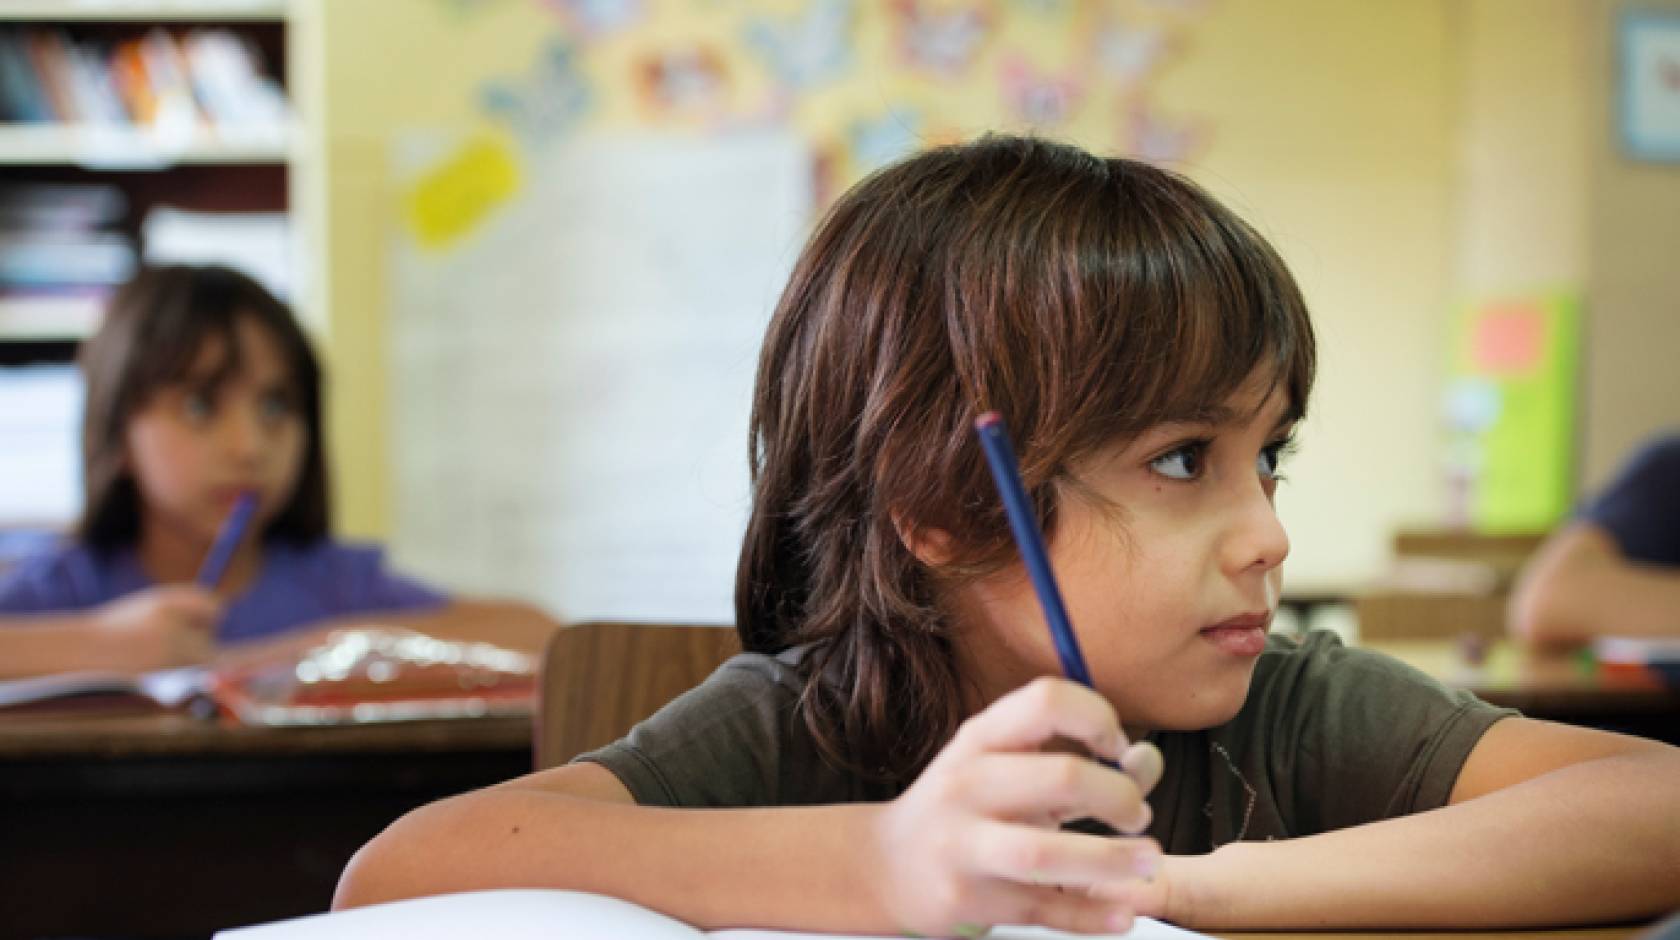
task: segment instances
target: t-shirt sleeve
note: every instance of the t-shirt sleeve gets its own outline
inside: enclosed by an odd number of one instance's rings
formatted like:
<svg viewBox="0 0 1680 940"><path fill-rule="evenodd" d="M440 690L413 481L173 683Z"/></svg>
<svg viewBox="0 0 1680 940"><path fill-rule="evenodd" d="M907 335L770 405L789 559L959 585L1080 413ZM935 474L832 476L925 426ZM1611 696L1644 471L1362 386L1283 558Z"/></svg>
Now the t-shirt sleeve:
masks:
<svg viewBox="0 0 1680 940"><path fill-rule="evenodd" d="M346 615L370 612L407 611L440 607L449 601L447 596L418 581L392 572L385 564L383 551L377 546L328 544L316 559L316 576L323 584L322 596L331 598L332 615Z"/></svg>
<svg viewBox="0 0 1680 940"><path fill-rule="evenodd" d="M0 573L0 613L12 615L35 615L80 610L94 605L98 599L94 596L94 586L87 583L92 577L91 572L81 571L68 551L55 551L48 554L27 559L15 567Z"/></svg>
<svg viewBox="0 0 1680 940"><path fill-rule="evenodd" d="M1603 527L1630 560L1662 565L1680 565L1680 435L1653 441L1635 455L1607 488L1583 508L1578 517Z"/></svg>
<svg viewBox="0 0 1680 940"><path fill-rule="evenodd" d="M766 806L840 801L823 787L825 774L797 724L798 679L792 670L767 655L748 653L733 657L696 688L675 699L619 741L574 759L600 764L616 775L639 804L689 808Z"/></svg>
<svg viewBox="0 0 1680 940"><path fill-rule="evenodd" d="M1467 691L1449 689L1430 677L1394 659L1371 650L1344 647L1331 633L1314 633L1302 642L1300 650L1282 658L1265 706L1274 738L1270 743L1274 779L1286 778L1297 832L1323 832L1445 806L1466 758L1489 726L1516 712L1486 704Z"/></svg>

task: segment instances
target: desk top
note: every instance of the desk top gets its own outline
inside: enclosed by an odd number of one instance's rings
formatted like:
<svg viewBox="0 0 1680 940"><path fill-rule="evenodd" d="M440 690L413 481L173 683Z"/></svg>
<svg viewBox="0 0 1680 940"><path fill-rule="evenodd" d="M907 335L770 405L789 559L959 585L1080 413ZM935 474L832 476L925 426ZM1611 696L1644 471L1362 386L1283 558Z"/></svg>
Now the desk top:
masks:
<svg viewBox="0 0 1680 940"><path fill-rule="evenodd" d="M1450 686L1468 689L1490 703L1539 714L1564 714L1579 717L1613 714L1680 714L1680 689L1666 686L1652 672L1636 667L1610 666L1594 661L1589 654L1535 651L1505 640L1490 641L1479 664L1470 662L1459 642L1436 639L1388 640L1367 644L1370 648L1389 654Z"/></svg>
<svg viewBox="0 0 1680 940"><path fill-rule="evenodd" d="M110 759L186 755L203 756L274 756L300 754L415 752L455 752L530 748L533 738L531 715L506 715L477 718L278 728L240 726L178 714L158 714L119 716L71 715L40 716L19 714L0 716L0 761L76 758Z"/></svg>

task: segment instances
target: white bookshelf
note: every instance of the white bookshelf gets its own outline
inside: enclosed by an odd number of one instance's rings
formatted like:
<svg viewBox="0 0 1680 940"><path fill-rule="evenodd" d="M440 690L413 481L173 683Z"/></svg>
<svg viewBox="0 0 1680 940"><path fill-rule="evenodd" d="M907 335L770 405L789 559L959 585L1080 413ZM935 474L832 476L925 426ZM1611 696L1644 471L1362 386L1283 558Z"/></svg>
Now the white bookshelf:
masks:
<svg viewBox="0 0 1680 940"><path fill-rule="evenodd" d="M0 123L0 165L75 165L98 169L157 169L186 164L264 164L285 163L290 159L291 131L286 126L197 130L187 134L163 134L123 125L85 125Z"/></svg>
<svg viewBox="0 0 1680 940"><path fill-rule="evenodd" d="M0 342L47 341L79 341L91 335L98 324L102 311L102 302L95 296L20 295L16 296L0 296Z"/></svg>
<svg viewBox="0 0 1680 940"><path fill-rule="evenodd" d="M269 21L285 19L288 8L288 0L0 0L0 21L41 22L108 21Z"/></svg>

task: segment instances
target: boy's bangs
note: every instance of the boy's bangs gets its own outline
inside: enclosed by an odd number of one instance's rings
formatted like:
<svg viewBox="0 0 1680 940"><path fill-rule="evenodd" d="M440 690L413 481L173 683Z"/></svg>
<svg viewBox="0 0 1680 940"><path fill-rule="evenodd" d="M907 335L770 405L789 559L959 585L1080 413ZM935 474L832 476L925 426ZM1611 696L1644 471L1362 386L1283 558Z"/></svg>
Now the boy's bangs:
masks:
<svg viewBox="0 0 1680 940"><path fill-rule="evenodd" d="M1111 285L1103 292L1131 308L1109 314L1130 321L1128 328L1114 335L1118 347L1100 359L1110 367L1099 387L1107 390L1116 425L1107 429L1111 439L1136 437L1152 426L1168 422L1217 424L1253 416L1230 413L1228 402L1253 376L1266 384L1262 391L1279 391L1286 397L1285 421L1293 421L1304 414L1314 372L1315 348L1305 303L1282 261L1243 223L1229 215L1211 232L1151 249L1175 262L1126 272L1127 284ZM1256 408L1269 396L1261 394Z"/></svg>

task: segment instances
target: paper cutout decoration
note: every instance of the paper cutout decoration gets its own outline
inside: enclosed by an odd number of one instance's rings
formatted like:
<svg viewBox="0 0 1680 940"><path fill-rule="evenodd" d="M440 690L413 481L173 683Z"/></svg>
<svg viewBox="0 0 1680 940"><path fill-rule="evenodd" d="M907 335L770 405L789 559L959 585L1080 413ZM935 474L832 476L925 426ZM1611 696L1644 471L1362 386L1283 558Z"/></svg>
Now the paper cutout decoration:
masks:
<svg viewBox="0 0 1680 940"><path fill-rule="evenodd" d="M1061 14L1072 6L1069 0L1014 0L1013 5L1033 15L1048 17Z"/></svg>
<svg viewBox="0 0 1680 940"><path fill-rule="evenodd" d="M521 177L516 159L510 148L496 138L485 136L470 141L452 156L424 174L408 193L404 201L408 227L419 245L430 250L443 249L458 241L479 226L494 210L508 201L520 189Z"/></svg>
<svg viewBox="0 0 1680 940"><path fill-rule="evenodd" d="M581 120L593 103L594 94L587 78L578 67L573 45L557 38L544 47L526 79L521 82L496 81L488 83L481 92L482 106L488 114L507 123L530 147L538 148L569 133Z"/></svg>
<svg viewBox="0 0 1680 940"><path fill-rule="evenodd" d="M1169 119L1155 113L1148 101L1132 101L1126 108L1127 150L1135 158L1149 162L1167 164L1187 162L1202 150L1210 135L1204 124L1193 119Z"/></svg>
<svg viewBox="0 0 1680 940"><path fill-rule="evenodd" d="M1447 476L1454 496L1448 507L1449 519L1486 532L1542 532L1559 522L1569 509L1573 481L1575 391L1579 348L1579 300L1571 292L1466 305L1458 313L1454 326L1452 364L1445 407L1449 436Z"/></svg>
<svg viewBox="0 0 1680 940"><path fill-rule="evenodd" d="M762 58L779 84L786 90L806 90L835 79L850 65L852 55L853 7L851 0L814 0L805 6L801 14L791 18L778 18L761 15L750 16L744 28L744 42Z"/></svg>
<svg viewBox="0 0 1680 940"><path fill-rule="evenodd" d="M1039 71L1019 56L1010 55L1004 58L999 71L1000 88L1005 109L1013 121L1033 127L1051 127L1065 123L1084 98L1084 86L1077 69L1069 69L1058 75Z"/></svg>
<svg viewBox="0 0 1680 940"><path fill-rule="evenodd" d="M919 131L923 121L919 113L911 109L895 108L874 118L853 121L848 133L854 165L861 172L868 172L892 162L917 150L923 144Z"/></svg>
<svg viewBox="0 0 1680 940"><path fill-rule="evenodd" d="M637 88L644 108L657 117L691 116L717 121L726 117L729 100L730 83L725 58L711 47L698 46L671 50L646 56L637 67Z"/></svg>
<svg viewBox="0 0 1680 940"><path fill-rule="evenodd" d="M904 62L913 69L949 78L962 73L976 58L988 34L993 17L983 7L934 8L924 0L895 0L892 4L895 41Z"/></svg>
<svg viewBox="0 0 1680 940"><path fill-rule="evenodd" d="M1134 27L1111 23L1098 28L1095 38L1095 60L1103 74L1127 86L1139 84L1163 63L1172 47L1168 34L1159 27Z"/></svg>
<svg viewBox="0 0 1680 940"><path fill-rule="evenodd" d="M588 39L623 30L635 25L645 14L642 0L545 0L545 4L559 15L562 21L582 38Z"/></svg>

